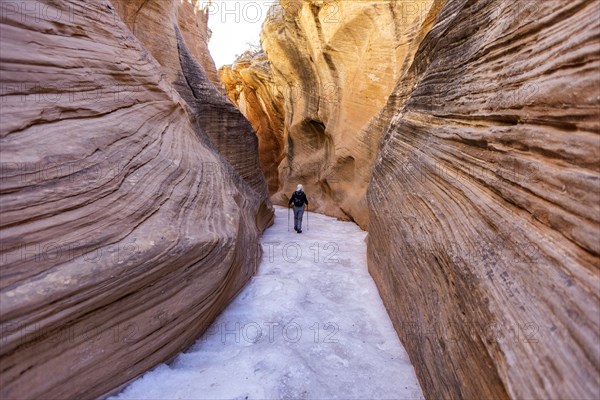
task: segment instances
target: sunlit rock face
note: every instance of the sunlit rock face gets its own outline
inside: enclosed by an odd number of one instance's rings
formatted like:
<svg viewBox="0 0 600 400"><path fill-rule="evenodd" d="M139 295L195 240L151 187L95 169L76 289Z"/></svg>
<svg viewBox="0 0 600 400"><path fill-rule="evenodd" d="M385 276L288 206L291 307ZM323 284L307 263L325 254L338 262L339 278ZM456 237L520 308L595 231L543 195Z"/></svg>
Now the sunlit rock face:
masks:
<svg viewBox="0 0 600 400"><path fill-rule="evenodd" d="M183 1L144 2L135 20L149 29L138 38L122 20L118 3L78 1L41 2L36 19L10 2L2 2L0 75L2 79L0 145L0 199L1 215L0 322L3 336L0 345L0 398L96 398L182 351L202 332L255 271L260 253L257 236L273 219L266 184L258 168L256 139L247 122L215 88L204 71L204 62L188 41L181 11L189 6ZM158 49L147 37L158 36L164 45Z"/></svg>
<svg viewBox="0 0 600 400"><path fill-rule="evenodd" d="M368 191L370 221L368 254L370 269L428 398L500 399L513 398L589 399L598 397L600 361L599 332L600 172L599 137L600 73L598 2L583 1L483 1L449 0L444 6L386 107L394 115L382 141Z"/></svg>
<svg viewBox="0 0 600 400"><path fill-rule="evenodd" d="M283 94L275 82L270 63L262 51L253 53L249 51L240 56L233 65L219 68L219 76L225 87L228 97L250 121L257 135L259 144L259 160L269 188L269 193L273 196L278 190L280 185L278 168L284 157L283 123L284 125Z"/></svg>
<svg viewBox="0 0 600 400"><path fill-rule="evenodd" d="M268 145L261 146L261 162L269 174L278 169L279 178L270 177L271 192L276 183L279 190L271 197L275 203L284 204L298 183L303 183L311 201L311 209L346 219L353 219L366 228L368 217L365 196L372 163L376 154L379 137L384 127L384 116L372 129L364 130L385 105L408 59L430 14L431 0L407 2L387 1L308 1L292 0L272 8L261 35L262 46L270 64L263 69L264 59L242 60L231 68L220 72L229 96L241 109L264 138L269 138Z"/></svg>

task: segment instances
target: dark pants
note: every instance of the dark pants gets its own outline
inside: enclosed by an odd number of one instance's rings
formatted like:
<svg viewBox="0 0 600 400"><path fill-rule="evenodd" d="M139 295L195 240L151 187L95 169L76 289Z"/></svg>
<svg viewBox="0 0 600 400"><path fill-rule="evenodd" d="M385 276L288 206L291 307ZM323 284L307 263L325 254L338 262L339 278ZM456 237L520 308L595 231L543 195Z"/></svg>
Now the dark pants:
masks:
<svg viewBox="0 0 600 400"><path fill-rule="evenodd" d="M304 207L302 206L300 207L294 206L293 211L294 209L294 226L295 230L301 230L302 228L302 220L304 211Z"/></svg>

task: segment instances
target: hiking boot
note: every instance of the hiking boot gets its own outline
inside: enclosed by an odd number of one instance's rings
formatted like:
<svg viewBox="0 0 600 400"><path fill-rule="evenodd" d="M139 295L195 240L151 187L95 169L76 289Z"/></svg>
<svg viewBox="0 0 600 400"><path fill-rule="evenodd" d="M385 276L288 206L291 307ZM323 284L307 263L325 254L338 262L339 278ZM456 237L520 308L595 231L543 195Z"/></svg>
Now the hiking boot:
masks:
<svg viewBox="0 0 600 400"><path fill-rule="evenodd" d="M296 231L299 233L302 233L302 230L300 229Z"/></svg>

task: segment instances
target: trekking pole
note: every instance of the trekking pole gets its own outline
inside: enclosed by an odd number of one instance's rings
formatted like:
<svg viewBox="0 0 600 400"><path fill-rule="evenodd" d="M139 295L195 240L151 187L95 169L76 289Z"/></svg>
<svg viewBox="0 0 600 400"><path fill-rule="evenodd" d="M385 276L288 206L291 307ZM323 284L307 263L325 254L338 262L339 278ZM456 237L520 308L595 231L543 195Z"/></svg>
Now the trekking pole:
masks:
<svg viewBox="0 0 600 400"><path fill-rule="evenodd" d="M309 216L308 205L306 206L307 216L307 231L309 231Z"/></svg>
<svg viewBox="0 0 600 400"><path fill-rule="evenodd" d="M290 208L288 204L288 223L287 230L289 233L290 217Z"/></svg>

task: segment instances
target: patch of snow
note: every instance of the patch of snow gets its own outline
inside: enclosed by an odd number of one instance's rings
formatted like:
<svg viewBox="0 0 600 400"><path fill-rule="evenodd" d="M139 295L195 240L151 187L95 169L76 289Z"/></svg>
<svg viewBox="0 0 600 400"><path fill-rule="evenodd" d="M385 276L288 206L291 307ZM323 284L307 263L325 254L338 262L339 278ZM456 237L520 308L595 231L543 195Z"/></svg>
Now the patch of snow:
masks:
<svg viewBox="0 0 600 400"><path fill-rule="evenodd" d="M141 399L423 399L422 393L413 368L397 336L374 283L367 270L365 232L353 223L339 221L322 215L310 213L308 230L305 212L303 234L293 232L293 216L290 216L291 233L287 229L288 209L277 206L275 224L262 236L263 258L257 273L208 330L188 351L179 355L170 365L162 364L133 382L112 400Z"/></svg>

